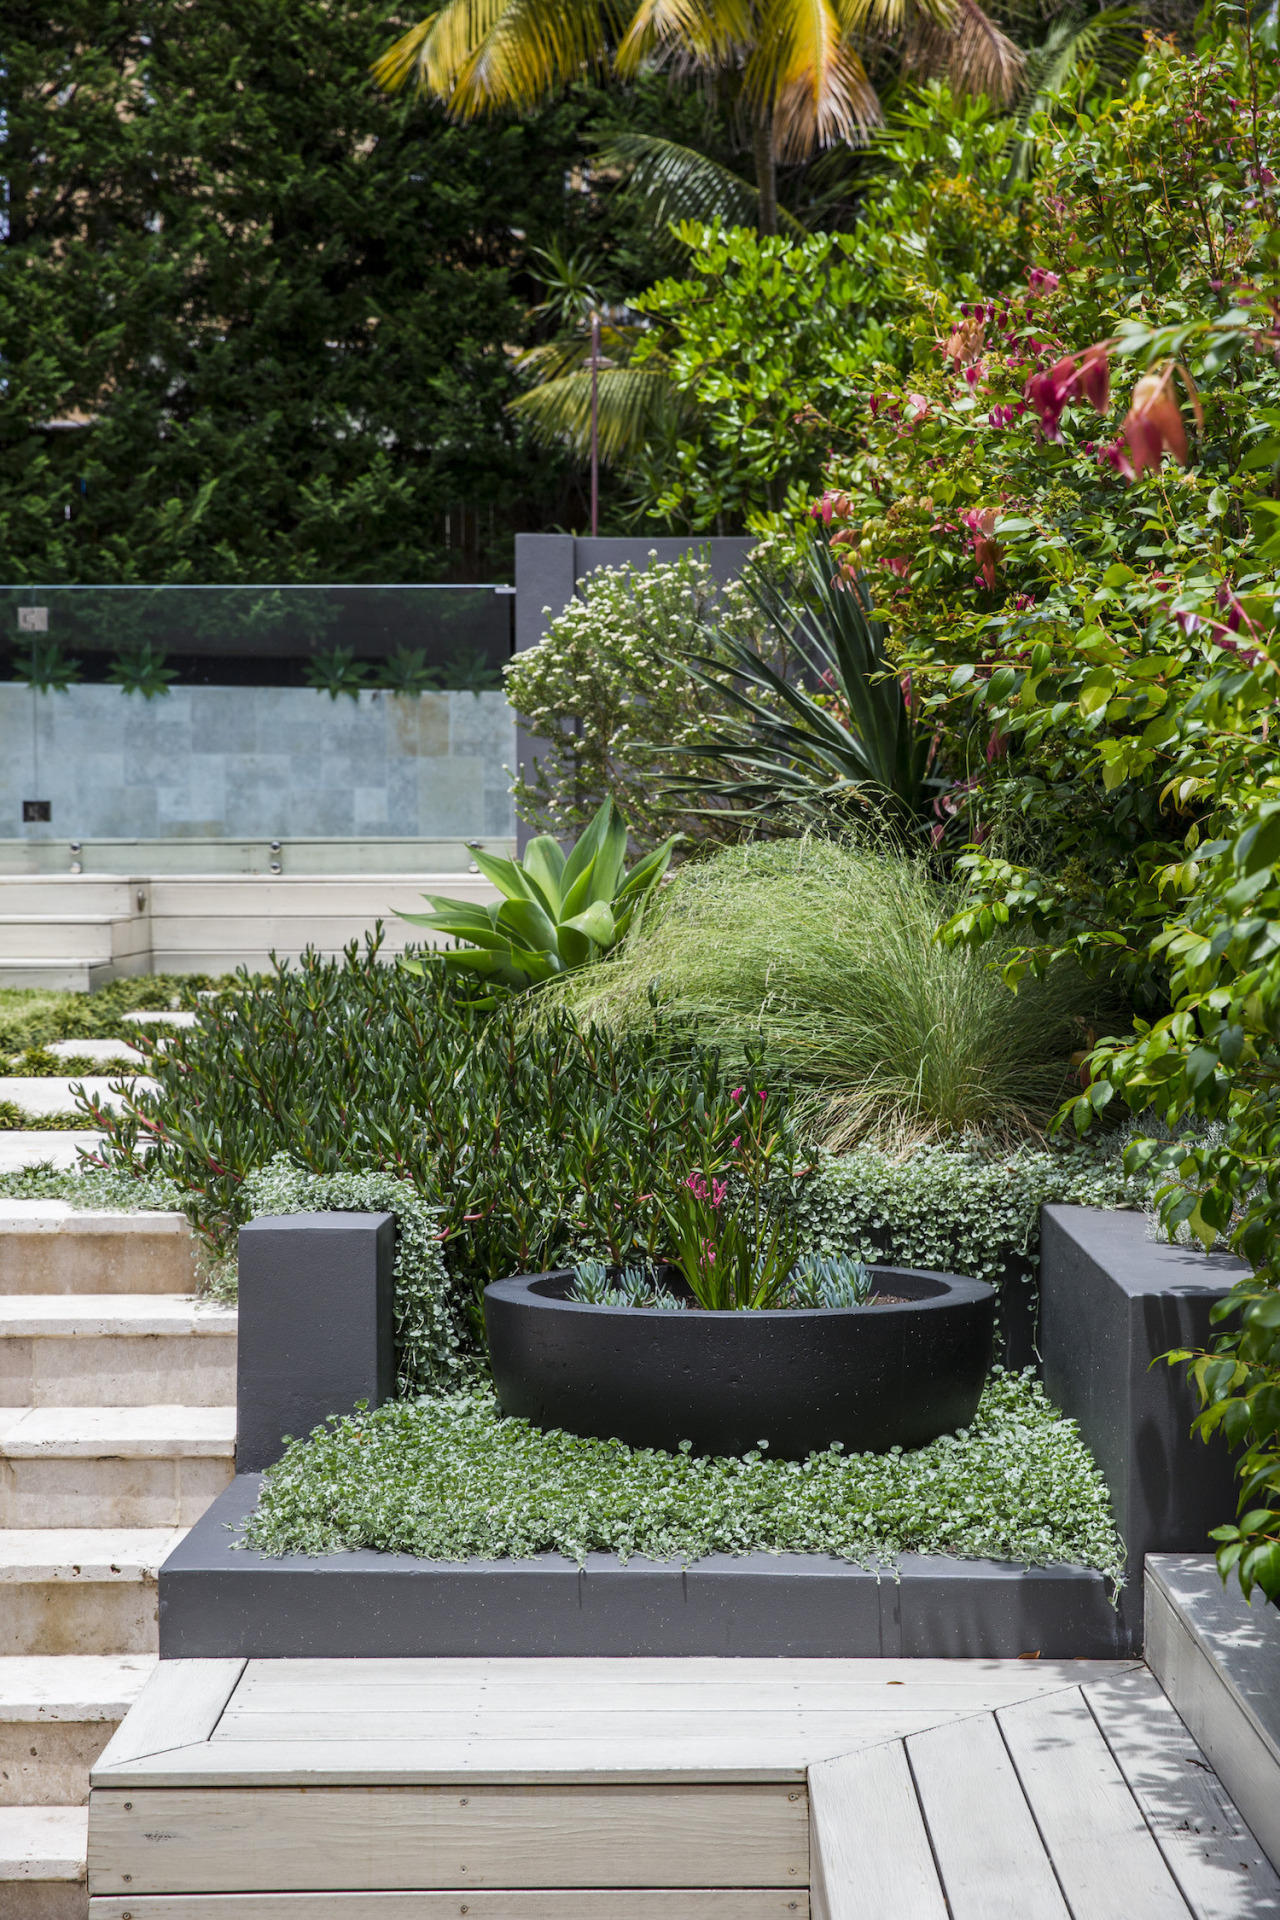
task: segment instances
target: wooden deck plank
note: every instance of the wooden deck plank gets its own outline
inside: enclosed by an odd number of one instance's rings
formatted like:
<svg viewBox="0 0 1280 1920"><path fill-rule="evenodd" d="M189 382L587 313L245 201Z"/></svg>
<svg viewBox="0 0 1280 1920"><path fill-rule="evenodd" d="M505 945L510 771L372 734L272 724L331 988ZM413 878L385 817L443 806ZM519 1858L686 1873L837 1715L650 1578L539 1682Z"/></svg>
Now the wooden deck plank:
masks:
<svg viewBox="0 0 1280 1920"><path fill-rule="evenodd" d="M1184 1895L1199 1920L1280 1920L1280 1879L1155 1678L1144 1671L1090 1684L1081 1690Z"/></svg>
<svg viewBox="0 0 1280 1920"><path fill-rule="evenodd" d="M835 1753L824 1755L815 1741L789 1736L784 1728L781 1736L732 1744L721 1735L689 1736L677 1750L668 1737L628 1741L621 1731L586 1741L496 1742L486 1737L430 1742L383 1741L351 1742L205 1742L90 1773L95 1788L124 1784L149 1788L251 1785L255 1787L336 1784L445 1784L453 1780L484 1784L578 1784L780 1782L801 1784L810 1761L857 1749L857 1739L851 1731L832 1742ZM937 1716L903 1717L901 1733L919 1731ZM886 1733L881 1722L867 1732L866 1744L880 1744Z"/></svg>
<svg viewBox="0 0 1280 1920"><path fill-rule="evenodd" d="M916 1789L953 1920L1070 1920L1068 1909L994 1717L988 1713L955 1720L907 1740L906 1749Z"/></svg>
<svg viewBox="0 0 1280 1920"><path fill-rule="evenodd" d="M813 1920L947 1920L947 1911L902 1743L896 1742L812 1767L809 1776L811 1820L811 1897Z"/></svg>
<svg viewBox="0 0 1280 1920"><path fill-rule="evenodd" d="M1061 1693L998 1711L997 1719L1074 1920L1188 1920L1188 1907L1173 1879L1134 1798L1081 1694Z"/></svg>
<svg viewBox="0 0 1280 1920"><path fill-rule="evenodd" d="M678 1752L689 1739L709 1748L722 1743L726 1750L770 1741L802 1750L815 1749L814 1758L836 1757L843 1737L858 1745L885 1741L975 1708L920 1699L906 1691L869 1707L824 1713L800 1709L698 1711L695 1705L666 1711L586 1712L572 1709L490 1713L464 1711L380 1713L375 1709L339 1715L299 1710L285 1720L288 1740L310 1748L336 1743L471 1744L479 1740L499 1756L508 1749L549 1742L581 1743L610 1742L616 1756L627 1754L633 1746L665 1741ZM214 1747L281 1742L282 1716L266 1713L225 1713L211 1742Z"/></svg>
<svg viewBox="0 0 1280 1920"><path fill-rule="evenodd" d="M479 1887L805 1887L808 1883L808 1806L803 1786L472 1788L462 1795L455 1787L183 1790L97 1790L92 1797L89 1833L89 1885L92 1893L316 1892Z"/></svg>
<svg viewBox="0 0 1280 1920"><path fill-rule="evenodd" d="M603 1700L607 1703L663 1704L670 1696L703 1702L705 1692L732 1699L744 1693L762 1704L778 1699L841 1703L896 1685L937 1688L946 1693L1008 1686L1027 1695L1135 1669L1140 1663L1128 1661L756 1658L639 1656L634 1658L455 1658L250 1660L237 1692L237 1704L257 1706L264 1696L276 1707L303 1698L360 1696L372 1690L385 1690L394 1698L499 1698L517 1706L526 1694L534 1701Z"/></svg>
<svg viewBox="0 0 1280 1920"><path fill-rule="evenodd" d="M121 1895L90 1900L89 1920L455 1920L460 1914L470 1920L811 1920L806 1889L603 1889L398 1891L367 1893L300 1893L193 1895Z"/></svg>
<svg viewBox="0 0 1280 1920"><path fill-rule="evenodd" d="M237 1688L212 1737L220 1739L278 1738L281 1719L310 1729L307 1738L367 1738L371 1724L382 1738L422 1738L419 1729L459 1724L514 1726L526 1730L555 1725L587 1728L625 1716L629 1725L716 1720L738 1725L771 1720L815 1724L889 1712L934 1712L941 1716L992 1709L1059 1690L1003 1682L967 1690L903 1683L836 1691L833 1697L763 1698L750 1688L696 1690L688 1697L675 1690L645 1689L624 1698L520 1695L513 1699L405 1687L399 1693L341 1685L248 1694Z"/></svg>
<svg viewBox="0 0 1280 1920"><path fill-rule="evenodd" d="M242 1658L160 1662L97 1763L105 1768L171 1748L209 1739L247 1664Z"/></svg>

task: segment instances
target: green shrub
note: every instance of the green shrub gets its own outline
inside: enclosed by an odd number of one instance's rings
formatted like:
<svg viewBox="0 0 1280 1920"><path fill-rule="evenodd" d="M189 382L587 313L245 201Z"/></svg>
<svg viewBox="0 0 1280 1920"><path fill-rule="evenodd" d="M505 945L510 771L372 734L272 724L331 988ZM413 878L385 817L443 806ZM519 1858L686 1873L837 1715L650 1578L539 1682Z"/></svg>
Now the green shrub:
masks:
<svg viewBox="0 0 1280 1920"><path fill-rule="evenodd" d="M1067 1150L1026 1145L999 1155L970 1144L919 1146L901 1160L865 1145L839 1157L825 1154L795 1203L806 1242L822 1253L962 1274L1001 1286L1023 1269L1030 1280L1039 1258L1039 1210L1044 1204L1137 1208L1147 1200L1147 1182L1126 1177L1118 1141L1112 1151L1102 1146Z"/></svg>
<svg viewBox="0 0 1280 1920"><path fill-rule="evenodd" d="M631 567L595 570L580 583L580 595L553 619L540 644L517 655L505 669L507 698L544 742L537 760L518 775L513 790L520 816L566 840L583 829L602 800L611 797L628 820L635 846L649 849L678 829L693 842L736 837L739 827L730 817L691 811L659 784L658 774L696 770L696 761L662 752L707 740L728 711L726 701L671 662L698 653L718 653L717 634L758 639L759 625L738 582L717 589L706 559L689 556L636 573Z"/></svg>
<svg viewBox="0 0 1280 1920"><path fill-rule="evenodd" d="M1062 1418L1031 1378L995 1371L971 1427L916 1451L848 1456L836 1447L802 1462L770 1461L754 1451L741 1458L703 1459L539 1430L522 1420L503 1419L488 1393L460 1394L332 1420L307 1441L295 1441L267 1476L245 1543L270 1554L365 1548L453 1560L558 1551L582 1563L592 1551L690 1561L712 1552L824 1553L863 1563L914 1551L1011 1560L1025 1564L1082 1563L1119 1579L1123 1561L1105 1483L1072 1421Z"/></svg>
<svg viewBox="0 0 1280 1920"><path fill-rule="evenodd" d="M377 936L336 963L311 954L204 1007L198 1027L177 1032L150 1065L158 1089L127 1096L123 1115L93 1111L104 1130L103 1159L144 1176L169 1178L187 1195L186 1208L215 1248L225 1248L250 1207L246 1178L282 1154L311 1174L384 1172L398 1176L440 1211L446 1264L476 1304L488 1280L569 1262L579 1254L652 1260L665 1234L662 1201L696 1167L703 1133L722 1134L733 1112L732 1089L757 1083L752 1071L722 1069L718 1054L685 1035L677 1046L667 1031L618 1036L584 1027L567 1011L554 1012L532 1033L512 1005L485 1014L454 989L439 956L423 955L423 977L380 963Z"/></svg>
<svg viewBox="0 0 1280 1920"><path fill-rule="evenodd" d="M1034 1135L1046 1125L1068 1086L1071 1053L1087 1043L1089 1026L1106 1002L1100 991L1065 963L1013 995L1000 978L997 955L941 946L933 933L956 897L935 879L927 863L841 841L809 838L727 849L681 873L610 964L555 989L582 1016L629 1032L653 1029L655 992L664 1014L697 1017L703 1038L734 1051L761 1044L775 1067L808 1093L807 1107L817 1140L838 1149L864 1139L897 1144L958 1138L970 1130L998 1140Z"/></svg>

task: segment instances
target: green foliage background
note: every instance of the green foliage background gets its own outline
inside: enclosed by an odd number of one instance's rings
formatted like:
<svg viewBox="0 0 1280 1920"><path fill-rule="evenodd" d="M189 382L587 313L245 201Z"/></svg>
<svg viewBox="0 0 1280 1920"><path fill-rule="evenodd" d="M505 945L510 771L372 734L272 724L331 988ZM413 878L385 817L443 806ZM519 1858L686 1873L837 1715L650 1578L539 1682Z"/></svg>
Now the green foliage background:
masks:
<svg viewBox="0 0 1280 1920"><path fill-rule="evenodd" d="M524 343L536 286L527 269L530 249L554 237L591 244L611 293L655 277L653 241L637 214L579 185L583 164L608 130L631 125L686 138L705 120L703 103L658 83L610 96L584 88L530 118L455 128L436 107L389 100L372 86L367 64L409 20L370 0L227 0L197 10L170 0L71 0L56 11L18 0L6 9L0 92L0 170L9 182L8 232L0 263L0 552L10 581L428 580L451 569L442 522L451 515L452 571L479 577L509 572L511 531L580 517L578 483L565 460L533 449L503 409L519 390L510 349Z"/></svg>

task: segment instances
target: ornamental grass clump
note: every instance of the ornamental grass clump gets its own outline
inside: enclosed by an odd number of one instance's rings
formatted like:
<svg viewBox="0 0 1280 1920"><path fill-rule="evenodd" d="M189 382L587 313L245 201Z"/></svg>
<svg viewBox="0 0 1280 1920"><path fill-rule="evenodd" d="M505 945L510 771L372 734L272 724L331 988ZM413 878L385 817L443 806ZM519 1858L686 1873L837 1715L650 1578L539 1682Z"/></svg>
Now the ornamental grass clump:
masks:
<svg viewBox="0 0 1280 1920"><path fill-rule="evenodd" d="M1091 1566L1118 1581L1124 1564L1106 1486L1074 1423L1058 1414L1032 1377L995 1370L971 1427L914 1451L846 1456L837 1446L802 1461L769 1460L758 1448L739 1458L699 1458L541 1430L502 1415L488 1392L469 1392L335 1418L306 1441L295 1441L266 1477L244 1544L272 1555L366 1548L448 1561L560 1552L581 1565L592 1551L690 1561L710 1553L825 1553L862 1564L916 1551L1044 1565L1069 1562Z"/></svg>
<svg viewBox="0 0 1280 1920"><path fill-rule="evenodd" d="M999 951L972 952L939 944L934 932L958 903L959 890L941 881L929 860L853 841L806 837L727 849L681 871L611 963L557 989L581 1017L624 1031L652 1030L657 1014L696 1018L702 1038L733 1053L762 1045L772 1067L802 1093L814 1139L839 1151L865 1140L893 1147L978 1134L1000 1142L1040 1135L1069 1086L1072 1057L1108 1010L1108 995L1065 962L1013 994L1000 977Z"/></svg>

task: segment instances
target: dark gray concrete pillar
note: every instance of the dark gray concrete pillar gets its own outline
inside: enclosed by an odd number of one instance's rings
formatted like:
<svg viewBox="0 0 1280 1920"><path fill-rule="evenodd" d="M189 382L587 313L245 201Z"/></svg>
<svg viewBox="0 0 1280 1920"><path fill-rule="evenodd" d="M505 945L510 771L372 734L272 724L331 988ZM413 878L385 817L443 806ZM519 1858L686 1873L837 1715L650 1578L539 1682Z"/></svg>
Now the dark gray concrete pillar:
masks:
<svg viewBox="0 0 1280 1920"><path fill-rule="evenodd" d="M350 1413L361 1400L374 1407L393 1397L395 1384L394 1299L395 1218L391 1213L308 1213L260 1218L241 1228L239 1238L239 1316L237 1350L237 1472L261 1471L282 1456L285 1437L305 1438L330 1415Z"/></svg>
<svg viewBox="0 0 1280 1920"><path fill-rule="evenodd" d="M1183 1366L1170 1367L1158 1357L1173 1348L1206 1346L1218 1330L1210 1324L1210 1309L1248 1269L1233 1258L1152 1240L1142 1213L1048 1205L1041 1213L1040 1336L1045 1388L1050 1398L1078 1424L1110 1487L1119 1530L1127 1546L1128 1570L1121 1601L1121 1621L1133 1650L1142 1646L1143 1564L1147 1552L1208 1552L1210 1528L1235 1518L1236 1490L1229 1451L1219 1435L1207 1446L1190 1431L1199 1400Z"/></svg>

